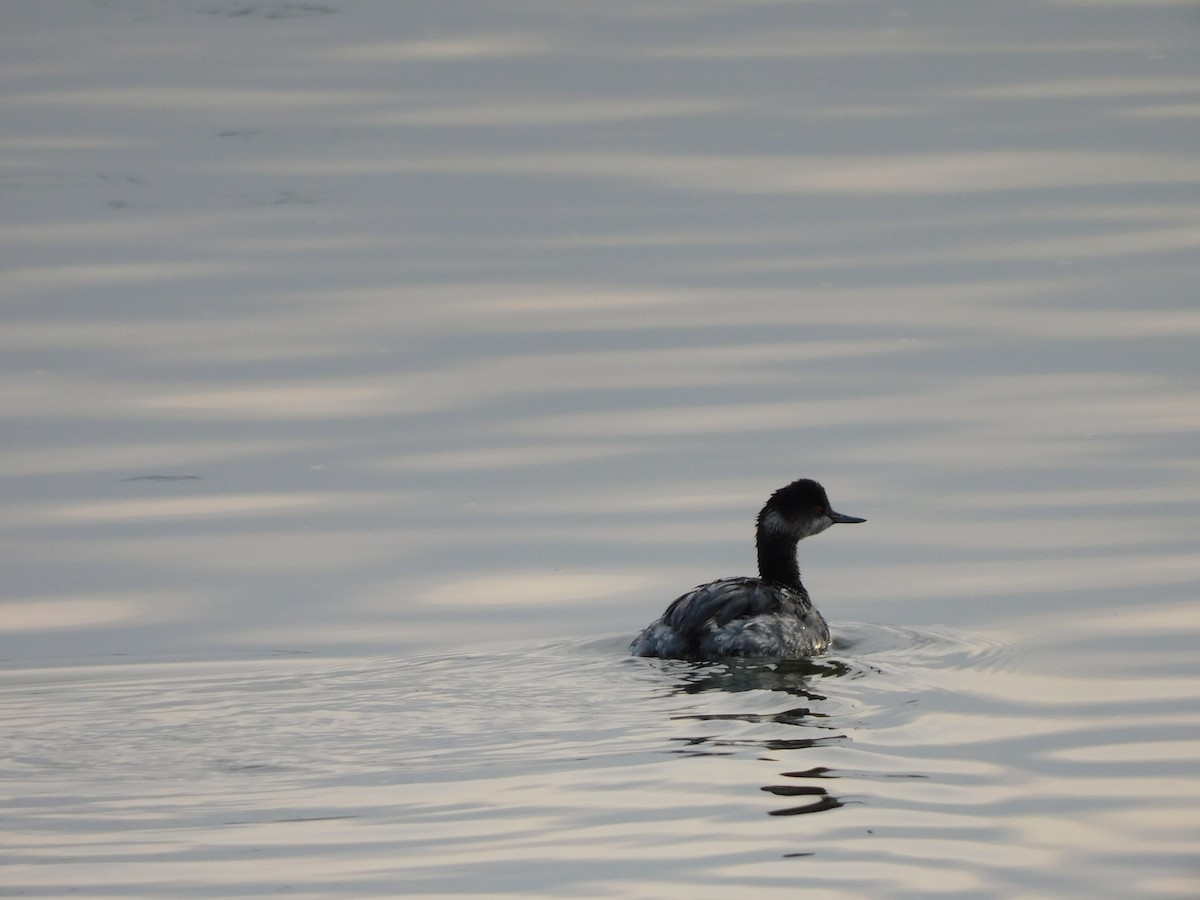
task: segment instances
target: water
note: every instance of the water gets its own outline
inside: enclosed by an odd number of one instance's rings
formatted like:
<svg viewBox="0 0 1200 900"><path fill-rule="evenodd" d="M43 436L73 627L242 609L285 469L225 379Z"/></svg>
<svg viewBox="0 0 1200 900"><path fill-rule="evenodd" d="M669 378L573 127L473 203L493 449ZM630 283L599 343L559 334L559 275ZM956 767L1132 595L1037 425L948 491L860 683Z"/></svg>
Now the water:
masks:
<svg viewBox="0 0 1200 900"><path fill-rule="evenodd" d="M107 664L10 671L4 685L9 884L32 897L84 890L95 896L250 896L279 892L310 896L480 892L652 896L678 891L826 891L831 895L1043 894L1144 896L1187 892L1194 853L1196 677L1182 674L1185 650L1122 661L1103 630L1033 650L951 631L846 624L837 654L812 663L705 665L630 659L620 653L625 636L485 653L342 659L283 658L245 662ZM1040 672L1048 659L1083 648L1111 663L1093 672L1077 662Z"/></svg>
<svg viewBox="0 0 1200 900"><path fill-rule="evenodd" d="M1193 896L1200 892L1198 523L1200 193L1200 18L1185 3L652 3L564 4L8 3L0 35L1 522L0 657L0 836L3 892L18 896L725 895L734 890L821 896ZM802 475L823 481L836 508L870 521L801 544L804 579L835 632L836 652L812 664L699 666L626 657L628 639L698 581L753 571L752 517L770 491Z"/></svg>

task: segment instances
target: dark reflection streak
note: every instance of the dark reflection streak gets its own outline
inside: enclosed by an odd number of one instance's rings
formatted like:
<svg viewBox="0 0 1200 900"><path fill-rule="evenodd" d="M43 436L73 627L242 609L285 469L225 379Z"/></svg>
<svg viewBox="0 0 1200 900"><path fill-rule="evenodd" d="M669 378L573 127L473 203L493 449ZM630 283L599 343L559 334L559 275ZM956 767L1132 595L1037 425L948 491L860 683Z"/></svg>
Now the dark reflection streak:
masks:
<svg viewBox="0 0 1200 900"><path fill-rule="evenodd" d="M681 755L689 757L727 757L737 755L732 751L727 752L707 751L692 751L684 749L673 750L668 752L675 755Z"/></svg>
<svg viewBox="0 0 1200 900"><path fill-rule="evenodd" d="M815 802L805 806L769 811L767 815L776 816L787 816L808 814L842 807L844 805L842 801L834 797L827 795Z"/></svg>
<svg viewBox="0 0 1200 900"><path fill-rule="evenodd" d="M746 673L712 673L705 677L687 681L677 686L677 691L686 694L696 694L714 691L737 693L761 690L780 690L811 701L824 701L827 697L809 690L801 680L794 682L778 678L775 673L764 672L748 677Z"/></svg>
<svg viewBox="0 0 1200 900"><path fill-rule="evenodd" d="M826 795L827 791L823 788L817 786L797 785L770 785L761 787L762 791L782 796Z"/></svg>
<svg viewBox="0 0 1200 900"><path fill-rule="evenodd" d="M814 702L826 701L828 697L812 690L809 682L817 678L840 677L854 677L859 670L843 661L828 658L816 660L810 659L784 660L728 660L718 664L694 664L688 668L667 670L679 677L674 690L686 694L696 694L711 691L738 693L757 690L780 691Z"/></svg>
<svg viewBox="0 0 1200 900"><path fill-rule="evenodd" d="M816 767L808 770L780 773L780 777L799 778L822 778L835 779L849 776L860 778L892 778L915 779L929 779L928 775L912 773L881 773L859 772L836 772L826 767Z"/></svg>
<svg viewBox="0 0 1200 900"><path fill-rule="evenodd" d="M839 734L825 737L785 740L778 739L758 740L719 739L712 736L681 738L671 738L672 741L685 742L686 748L705 745L715 747L762 747L768 750L778 750L782 751L810 749L815 747L826 746L846 739L846 735ZM689 752L685 750L673 750L672 752Z"/></svg>
<svg viewBox="0 0 1200 900"><path fill-rule="evenodd" d="M750 723L763 723L772 722L781 724L798 725L810 724L808 720L815 718L828 718L827 714L815 712L807 708L797 708L771 714L736 713L720 714L693 714L673 716L672 720L725 721L742 721Z"/></svg>
<svg viewBox="0 0 1200 900"><path fill-rule="evenodd" d="M811 689L810 681L819 678L856 677L860 670L839 660L740 660L734 659L712 664L675 664L663 669L677 678L674 688L680 694L701 694L708 691L721 691L727 694L741 694L746 691L781 691L814 703L827 701L828 697ZM814 714L807 708L801 711L805 718Z"/></svg>
<svg viewBox="0 0 1200 900"><path fill-rule="evenodd" d="M837 778L842 777L833 770L823 766L819 766L808 770L780 773L782 777L803 778Z"/></svg>
<svg viewBox="0 0 1200 900"><path fill-rule="evenodd" d="M749 743L757 743L769 750L785 750L810 749L814 747L829 746L836 742L848 740L846 734L838 734L825 737L807 739L785 740L771 740L760 742L744 742Z"/></svg>

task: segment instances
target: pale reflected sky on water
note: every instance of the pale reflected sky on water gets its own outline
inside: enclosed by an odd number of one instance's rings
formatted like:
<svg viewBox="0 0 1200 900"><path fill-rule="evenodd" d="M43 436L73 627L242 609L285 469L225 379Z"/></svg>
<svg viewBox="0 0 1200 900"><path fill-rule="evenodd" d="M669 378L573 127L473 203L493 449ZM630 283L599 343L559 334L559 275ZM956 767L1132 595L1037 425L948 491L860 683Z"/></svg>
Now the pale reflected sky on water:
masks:
<svg viewBox="0 0 1200 900"><path fill-rule="evenodd" d="M768 895L1195 896L1196 809L1200 367L1200 13L1192 0L754 2L750 0L415 3L263 0L19 1L0 11L0 745L8 888L31 895L254 896L296 889L317 897L510 891L512 895ZM692 667L625 657L627 639L693 583L753 571L752 518L769 492L800 475L821 479L838 510L870 520L802 544L804 580L835 630L835 655L801 667Z"/></svg>
<svg viewBox="0 0 1200 900"><path fill-rule="evenodd" d="M801 474L823 479L839 507L871 518L870 528L806 545L809 575L832 618L1000 626L1053 608L1116 604L1143 588L1168 605L1195 584L1197 394L1200 73L1194 52L1200 21L1189 4L712 4L577 5L523 3L456 6L134 3L10 8L3 51L4 436L9 621L4 656L33 659L96 653L220 652L285 643L361 649L632 630L683 586L751 566L750 518L770 489Z"/></svg>

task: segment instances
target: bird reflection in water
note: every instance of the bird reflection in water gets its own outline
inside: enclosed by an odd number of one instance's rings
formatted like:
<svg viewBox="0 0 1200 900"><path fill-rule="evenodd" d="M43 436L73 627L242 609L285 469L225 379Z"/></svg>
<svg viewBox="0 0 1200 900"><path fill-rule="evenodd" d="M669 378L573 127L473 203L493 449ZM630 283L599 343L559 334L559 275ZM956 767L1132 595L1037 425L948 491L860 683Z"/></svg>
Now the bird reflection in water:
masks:
<svg viewBox="0 0 1200 900"><path fill-rule="evenodd" d="M687 664L672 672L680 679L674 689L680 694L698 694L713 691L736 693L755 691L781 692L805 701L776 712L750 712L695 713L673 716L674 721L721 722L741 722L753 724L777 724L810 730L810 734L794 737L733 738L726 735L708 734L675 739L683 744L670 752L691 756L734 756L747 747L757 747L773 753L806 750L845 742L847 738L820 707L828 702L827 696L814 689L814 683L824 678L855 677L858 673L855 667L837 659L820 658L765 661L732 659L716 664ZM832 795L822 784L794 783L762 786L760 790L779 797L804 798L803 802L767 811L770 816L794 816L841 808L848 800ZM807 770L780 773L781 777L801 781L833 780L839 776L827 767L815 767Z"/></svg>
<svg viewBox="0 0 1200 900"><path fill-rule="evenodd" d="M844 806L846 802L829 794L825 788L815 785L764 785L761 790L778 796L791 797L809 797L814 798L803 805L768 811L770 816L788 816L819 812ZM840 777L827 767L815 767L809 770L781 773L781 777L803 779L832 779Z"/></svg>

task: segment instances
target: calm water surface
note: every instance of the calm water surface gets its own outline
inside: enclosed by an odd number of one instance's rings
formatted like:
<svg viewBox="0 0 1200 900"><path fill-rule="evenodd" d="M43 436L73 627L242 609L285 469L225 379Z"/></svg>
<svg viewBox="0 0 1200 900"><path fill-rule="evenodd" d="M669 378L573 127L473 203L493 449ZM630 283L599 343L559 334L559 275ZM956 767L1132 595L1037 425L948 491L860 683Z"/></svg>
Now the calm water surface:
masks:
<svg viewBox="0 0 1200 900"><path fill-rule="evenodd" d="M725 896L740 890L791 896L1193 896L1200 894L1200 363L1200 16L1189 2L673 2L545 3L29 2L0 13L0 558L0 882L6 895L148 897L507 895ZM699 665L627 658L627 640L680 592L703 580L753 571L752 517L771 490L801 475L821 479L839 509L870 521L802 544L804 577L838 637L835 654L814 663Z"/></svg>

